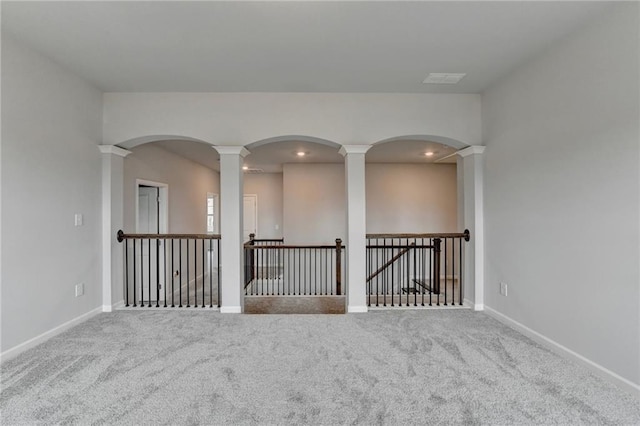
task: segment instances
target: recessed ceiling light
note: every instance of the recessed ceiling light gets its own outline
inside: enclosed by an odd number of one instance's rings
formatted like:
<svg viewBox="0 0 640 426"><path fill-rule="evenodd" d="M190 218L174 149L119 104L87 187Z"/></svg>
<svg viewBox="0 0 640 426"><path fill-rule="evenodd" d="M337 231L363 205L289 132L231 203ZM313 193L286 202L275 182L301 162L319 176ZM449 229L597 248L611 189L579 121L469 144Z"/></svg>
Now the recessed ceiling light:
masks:
<svg viewBox="0 0 640 426"><path fill-rule="evenodd" d="M434 152L430 151L429 151L425 153L425 156L430 157L434 155Z"/></svg>
<svg viewBox="0 0 640 426"><path fill-rule="evenodd" d="M422 82L428 84L455 84L459 82L459 81L466 76L466 73L430 73L427 78Z"/></svg>
<svg viewBox="0 0 640 426"><path fill-rule="evenodd" d="M303 157L307 154L306 153L302 151L299 151L295 154L299 157Z"/></svg>
<svg viewBox="0 0 640 426"><path fill-rule="evenodd" d="M243 170L247 170L250 168L247 166L243 166L242 168Z"/></svg>

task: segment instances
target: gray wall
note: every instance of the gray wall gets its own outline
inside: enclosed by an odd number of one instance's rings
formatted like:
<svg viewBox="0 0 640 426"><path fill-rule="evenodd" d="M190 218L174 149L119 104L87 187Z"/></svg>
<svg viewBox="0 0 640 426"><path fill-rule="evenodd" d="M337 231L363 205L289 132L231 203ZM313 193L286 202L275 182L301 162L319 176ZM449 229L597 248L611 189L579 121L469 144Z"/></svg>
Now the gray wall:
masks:
<svg viewBox="0 0 640 426"><path fill-rule="evenodd" d="M5 351L94 309L101 306L100 255L101 191L101 158L97 145L101 142L102 122L102 93L85 81L71 74L46 58L23 47L2 33L2 277L2 332L1 351ZM76 299L73 288L79 283L85 283L85 295ZM74 227L74 213L84 214L84 226Z"/></svg>
<svg viewBox="0 0 640 426"><path fill-rule="evenodd" d="M219 195L220 183L219 172L213 170L177 155L151 143L132 148L132 153L124 159L124 220L126 232L136 232L136 198L136 179L142 179L167 184L169 188L168 215L169 219L168 223L169 233L206 233L206 208L207 192ZM220 220L218 211L217 225L219 230Z"/></svg>
<svg viewBox="0 0 640 426"><path fill-rule="evenodd" d="M256 194L258 201L257 213L258 229L257 238L281 238L283 235L283 173L247 174L244 175L244 194Z"/></svg>
<svg viewBox="0 0 640 426"><path fill-rule="evenodd" d="M344 242L346 234L346 204L345 169L344 164L283 164L283 203L284 235L285 241L289 244L335 244L335 238L341 238Z"/></svg>
<svg viewBox="0 0 640 426"><path fill-rule="evenodd" d="M570 36L487 91L483 96L482 110L486 148L485 156L486 305L633 382L640 383L639 193L639 81L638 4L617 4L613 11L579 32ZM509 284L509 297L499 296L499 281Z"/></svg>
<svg viewBox="0 0 640 426"><path fill-rule="evenodd" d="M457 232L457 197L456 164L402 164L366 163L366 172L367 233L410 233Z"/></svg>

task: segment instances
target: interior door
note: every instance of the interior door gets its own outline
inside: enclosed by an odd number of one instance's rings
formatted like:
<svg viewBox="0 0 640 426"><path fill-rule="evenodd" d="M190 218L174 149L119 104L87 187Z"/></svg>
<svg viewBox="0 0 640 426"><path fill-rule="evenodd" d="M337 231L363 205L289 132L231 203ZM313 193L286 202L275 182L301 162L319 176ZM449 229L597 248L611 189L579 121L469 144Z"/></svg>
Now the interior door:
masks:
<svg viewBox="0 0 640 426"><path fill-rule="evenodd" d="M243 213L243 241L245 242L249 240L249 234L254 233L257 237L257 195L252 194L250 195L244 195Z"/></svg>
<svg viewBox="0 0 640 426"><path fill-rule="evenodd" d="M146 303L164 300L163 284L165 263L163 254L163 242L160 240L150 239L142 239L141 252L137 254L138 270L137 282L140 283L136 293L139 297L143 294L143 298ZM159 219L160 209L160 188L141 185L138 188L138 207L137 232L144 234L160 234L160 223Z"/></svg>

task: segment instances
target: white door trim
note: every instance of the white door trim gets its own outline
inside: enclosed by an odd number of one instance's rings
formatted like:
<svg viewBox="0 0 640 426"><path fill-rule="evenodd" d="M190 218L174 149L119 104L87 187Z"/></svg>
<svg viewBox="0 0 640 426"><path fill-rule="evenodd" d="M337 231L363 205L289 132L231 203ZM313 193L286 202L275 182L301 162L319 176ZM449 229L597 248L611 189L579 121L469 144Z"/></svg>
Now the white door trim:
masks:
<svg viewBox="0 0 640 426"><path fill-rule="evenodd" d="M160 188L160 210L159 225L160 233L169 233L168 218L169 185L164 183L141 179L136 179L135 186L135 210L136 232L139 232L139 186L142 185Z"/></svg>
<svg viewBox="0 0 640 426"><path fill-rule="evenodd" d="M254 216L255 224L255 236L257 237L259 236L258 223L258 195L256 194L243 194L243 203L245 198L254 198L255 212L255 218Z"/></svg>

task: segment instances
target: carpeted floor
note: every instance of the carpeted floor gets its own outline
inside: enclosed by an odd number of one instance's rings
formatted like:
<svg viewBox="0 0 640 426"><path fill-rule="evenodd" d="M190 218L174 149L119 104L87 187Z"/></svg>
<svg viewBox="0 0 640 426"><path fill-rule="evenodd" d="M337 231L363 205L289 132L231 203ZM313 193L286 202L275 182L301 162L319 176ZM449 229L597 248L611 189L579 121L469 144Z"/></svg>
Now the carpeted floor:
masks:
<svg viewBox="0 0 640 426"><path fill-rule="evenodd" d="M379 311L355 315L224 315L204 309L124 311L102 314L2 365L1 424L155 425L212 424L391 424L597 424L640 425L640 402L577 365L563 359L484 314L467 310Z"/></svg>

